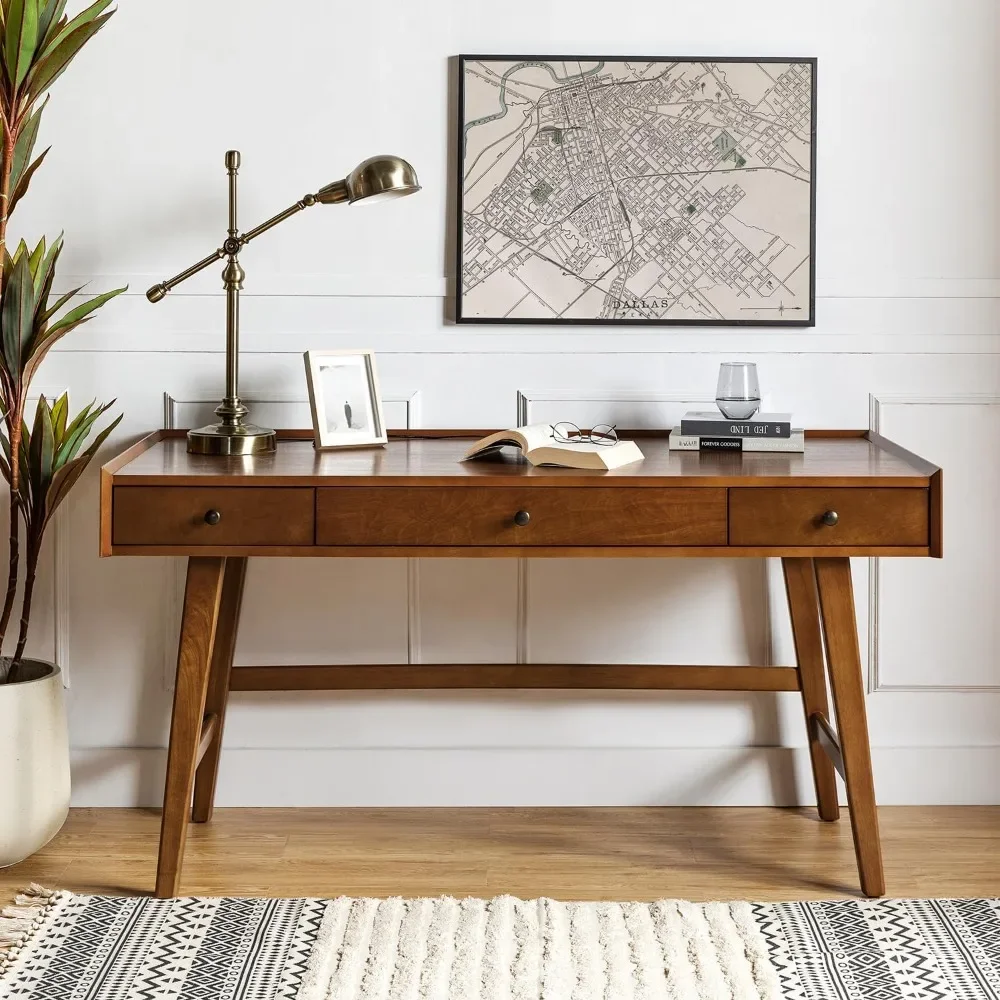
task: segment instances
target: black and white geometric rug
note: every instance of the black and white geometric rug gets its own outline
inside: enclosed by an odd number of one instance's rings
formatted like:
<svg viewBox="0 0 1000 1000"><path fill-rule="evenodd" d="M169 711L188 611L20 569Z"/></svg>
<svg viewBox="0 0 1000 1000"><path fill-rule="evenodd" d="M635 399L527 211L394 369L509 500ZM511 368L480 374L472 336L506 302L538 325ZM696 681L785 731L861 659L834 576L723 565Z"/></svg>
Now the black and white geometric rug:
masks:
<svg viewBox="0 0 1000 1000"><path fill-rule="evenodd" d="M51 893L34 886L0 917L0 999L5 1000L474 1000L935 1000L996 1000L1000 995L1000 900L846 900L793 903L563 903L548 899L384 899L120 898Z"/></svg>

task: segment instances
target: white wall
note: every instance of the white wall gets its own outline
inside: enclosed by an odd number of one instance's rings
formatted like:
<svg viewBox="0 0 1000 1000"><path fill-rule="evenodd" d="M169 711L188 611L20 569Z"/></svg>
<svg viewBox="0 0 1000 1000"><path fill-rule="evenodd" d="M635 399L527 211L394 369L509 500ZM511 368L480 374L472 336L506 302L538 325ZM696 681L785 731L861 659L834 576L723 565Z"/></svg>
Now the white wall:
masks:
<svg viewBox="0 0 1000 1000"><path fill-rule="evenodd" d="M71 387L76 401L117 396L125 417L113 444L117 447L164 423L164 392L173 400L167 416L185 426L221 394L223 298L214 272L150 307L141 292L218 245L225 230L224 150L242 149L242 219L246 228L377 151L400 152L417 166L424 191L385 208L312 209L245 251L243 394L270 402L257 415L284 424L304 421L303 349L374 346L394 425L508 426L523 393L531 416L664 426L693 401L710 400L719 359L756 359L772 403L812 426L875 427L946 467L946 559L854 564L879 796L882 802L1000 802L1000 668L997 655L997 508L1000 503L1000 234L997 191L1000 41L996 0L720 0L712 4L582 0L444 0L383 4L373 26L371 5L302 0L283 7L261 0L130 0L56 88L42 130L54 147L13 225L18 234L67 232L63 285L79 274L101 289L126 279L132 289L49 358L39 388ZM443 320L450 262L455 52L819 56L818 327L804 331L454 328ZM230 717L219 792L222 804L757 803L811 801L802 720L794 696L521 693L237 695ZM790 663L789 625L775 567L752 561L259 561L251 565L239 663L560 660ZM97 559L97 476L81 485L54 542L34 643L69 666L76 801L81 804L155 803L159 796L182 565L169 559Z"/></svg>

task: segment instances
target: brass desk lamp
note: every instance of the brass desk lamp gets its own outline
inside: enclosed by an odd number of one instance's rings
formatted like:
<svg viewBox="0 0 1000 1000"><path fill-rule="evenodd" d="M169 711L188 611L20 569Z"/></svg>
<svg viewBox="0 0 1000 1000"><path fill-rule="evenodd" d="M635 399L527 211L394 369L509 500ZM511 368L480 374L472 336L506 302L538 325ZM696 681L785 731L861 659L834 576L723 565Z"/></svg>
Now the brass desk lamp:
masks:
<svg viewBox="0 0 1000 1000"><path fill-rule="evenodd" d="M363 161L345 178L327 185L314 194L308 194L288 208L244 234L239 233L237 225L237 175L241 160L239 151L231 150L226 153L225 161L229 180L229 234L220 248L169 280L151 287L146 294L151 304L161 301L171 289L216 261L228 258L222 274L227 306L226 374L225 397L215 411L221 422L189 431L187 450L193 453L211 455L249 455L275 451L276 431L244 422L249 411L238 395L239 331L239 297L245 274L238 260L239 251L253 239L302 210L315 204L353 203L366 198L408 195L421 189L415 171L407 161L395 156L376 156Z"/></svg>

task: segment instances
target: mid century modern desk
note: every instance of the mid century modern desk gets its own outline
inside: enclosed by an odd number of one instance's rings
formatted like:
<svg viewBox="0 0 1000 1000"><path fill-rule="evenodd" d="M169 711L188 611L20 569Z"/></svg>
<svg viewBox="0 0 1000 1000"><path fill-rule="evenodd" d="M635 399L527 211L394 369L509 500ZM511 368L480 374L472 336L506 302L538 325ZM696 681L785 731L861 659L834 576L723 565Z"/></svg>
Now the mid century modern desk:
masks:
<svg viewBox="0 0 1000 1000"><path fill-rule="evenodd" d="M801 691L820 817L831 822L839 817L835 768L845 780L862 891L872 897L885 892L849 556L941 556L941 470L883 438L859 430L812 433L804 455L671 453L664 434L637 435L646 461L607 474L531 466L512 459L460 464L459 457L479 431L420 431L395 433L385 449L315 453L308 432L283 432L276 454L248 459L188 455L183 432L159 431L138 442L101 470L101 555L186 556L188 560L156 882L157 896L176 895L188 821L210 820L229 691L490 688ZM525 664L232 667L247 558L260 556L485 557L781 557L798 660L795 667ZM827 673L836 711L836 731L828 705Z"/></svg>

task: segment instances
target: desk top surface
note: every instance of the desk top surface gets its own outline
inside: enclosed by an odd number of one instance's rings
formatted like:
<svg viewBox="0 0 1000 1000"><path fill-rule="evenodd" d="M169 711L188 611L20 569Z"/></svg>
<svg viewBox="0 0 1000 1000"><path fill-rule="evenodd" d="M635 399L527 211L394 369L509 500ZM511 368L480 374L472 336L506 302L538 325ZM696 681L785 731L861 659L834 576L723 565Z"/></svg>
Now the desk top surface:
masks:
<svg viewBox="0 0 1000 1000"><path fill-rule="evenodd" d="M282 432L276 453L248 458L220 458L187 454L183 432L160 432L142 439L103 468L116 486L249 485L365 485L534 486L604 485L609 486L927 486L937 467L884 438L859 432L817 432L808 438L804 454L772 453L727 454L668 451L666 434L635 433L635 438L646 460L609 472L531 466L515 453L463 463L459 460L480 432L415 432L391 438L385 448L316 452L310 438L298 432Z"/></svg>

